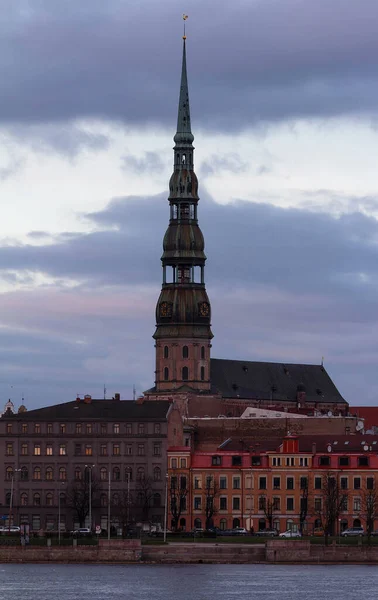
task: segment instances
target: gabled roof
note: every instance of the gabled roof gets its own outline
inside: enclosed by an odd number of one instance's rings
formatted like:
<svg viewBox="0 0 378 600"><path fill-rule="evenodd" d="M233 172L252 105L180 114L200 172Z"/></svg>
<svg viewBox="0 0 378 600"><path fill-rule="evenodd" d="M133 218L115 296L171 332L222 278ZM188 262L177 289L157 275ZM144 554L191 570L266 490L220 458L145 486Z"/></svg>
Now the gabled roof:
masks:
<svg viewBox="0 0 378 600"><path fill-rule="evenodd" d="M211 359L211 380L213 389L220 392L225 398L256 399L278 401L297 401L297 391L306 391L306 402L327 403L346 403L322 365L293 364L217 359Z"/></svg>
<svg viewBox="0 0 378 600"><path fill-rule="evenodd" d="M50 406L12 415L4 415L2 418L25 421L35 420L44 421L53 421L60 420L65 421L85 419L96 420L94 419L104 420L115 419L120 420L162 420L166 418L171 403L167 401L145 401L141 403L133 401L109 400L94 400L92 399L90 403L75 401Z"/></svg>

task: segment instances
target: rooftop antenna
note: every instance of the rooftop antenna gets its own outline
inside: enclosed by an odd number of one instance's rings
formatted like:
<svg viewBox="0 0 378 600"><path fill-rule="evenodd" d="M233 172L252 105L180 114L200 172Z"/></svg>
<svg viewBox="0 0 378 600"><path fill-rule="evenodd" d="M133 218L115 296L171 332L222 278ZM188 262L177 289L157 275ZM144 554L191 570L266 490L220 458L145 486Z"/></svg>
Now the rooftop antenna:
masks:
<svg viewBox="0 0 378 600"><path fill-rule="evenodd" d="M324 365L324 356L322 356L321 363L322 368Z"/></svg>
<svg viewBox="0 0 378 600"><path fill-rule="evenodd" d="M106 400L106 395L107 389L106 391L106 386L104 383L104 400Z"/></svg>
<svg viewBox="0 0 378 600"><path fill-rule="evenodd" d="M188 19L188 15L184 14L183 13L183 18L182 16L184 23L184 31L183 40L186 40L186 20Z"/></svg>
<svg viewBox="0 0 378 600"><path fill-rule="evenodd" d="M133 385L133 399L135 402L136 398L136 388L134 383Z"/></svg>

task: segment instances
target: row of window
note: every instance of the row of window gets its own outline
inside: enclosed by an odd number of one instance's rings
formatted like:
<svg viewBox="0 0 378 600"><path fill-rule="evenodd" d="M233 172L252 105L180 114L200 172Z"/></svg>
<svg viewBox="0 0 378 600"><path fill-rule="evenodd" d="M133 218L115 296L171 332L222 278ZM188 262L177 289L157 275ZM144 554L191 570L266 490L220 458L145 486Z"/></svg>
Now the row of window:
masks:
<svg viewBox="0 0 378 600"><path fill-rule="evenodd" d="M32 472L32 479L36 481L42 480L42 474L44 474L44 480L51 481L55 479L55 472L53 467L47 466L42 473L41 467L35 466ZM74 480L79 481L88 476L88 469L84 468L76 467L74 471ZM116 466L111 471L111 477L113 481L122 481L122 471L120 467ZM133 481L133 468L128 466L124 468L124 481ZM100 467L99 472L99 477L101 481L108 481L109 475L109 470L105 467ZM24 466L19 470L20 474L20 481L29 481L29 469ZM153 470L153 481L161 481L162 477L161 468L156 466ZM58 479L63 481L67 480L67 470L65 466L58 469ZM137 480L145 479L146 475L145 468L141 466L137 468L136 473ZM6 480L11 482L14 477L15 472L12 467L7 467L5 473Z"/></svg>
<svg viewBox="0 0 378 600"><path fill-rule="evenodd" d="M189 347L185 345L185 346L182 347L182 358L184 359L188 359L189 357ZM164 349L163 354L165 359L169 359L169 347L164 345ZM205 358L205 348L203 345L201 348L201 359L204 360Z"/></svg>
<svg viewBox="0 0 378 600"><path fill-rule="evenodd" d="M44 456L53 456L55 447L51 442L44 445L38 442L33 444L31 449L33 456L41 456L44 448ZM134 444L129 444L113 443L111 446L111 455L116 456L121 456L123 446L123 454L129 456L134 455ZM74 443L74 456L93 456L95 448L91 443L86 444ZM6 442L6 456L15 456L15 443L11 442ZM99 447L99 452L100 456L109 456L109 444L105 443L101 443ZM68 453L66 443L61 443L57 448L57 454L60 456L66 456ZM138 456L144 456L146 451L144 442L136 444L136 452ZM161 456L161 450L162 446L160 442L153 443L153 456ZM28 443L22 443L20 450L22 456L29 456L30 446Z"/></svg>
<svg viewBox="0 0 378 600"><path fill-rule="evenodd" d="M32 493L30 497L27 492L22 492L20 495L20 506L29 506L29 504L36 506L43 506L43 499L44 501L44 506L54 506L55 502L54 493L50 491L43 495L39 492ZM138 492L136 495L136 506L144 506L152 504L153 507L161 507L161 493L155 493L150 497L146 497L145 492ZM119 505L125 500L126 505L128 501L127 497L124 499L117 493L113 493L111 499L111 503L114 507ZM57 506L60 500L61 507L67 506L67 497L65 493L60 493L60 499L56 498ZM103 507L108 506L108 494L104 493L100 495L100 506ZM11 495L9 491L5 497L5 502L8 507L10 505Z"/></svg>
<svg viewBox="0 0 378 600"><path fill-rule="evenodd" d="M181 373L181 377L183 381L188 381L189 379L189 369L186 365L182 369ZM200 369L200 377L201 381L205 381L205 367L201 366ZM169 369L168 367L164 367L164 380L167 381L169 380Z"/></svg>
<svg viewBox="0 0 378 600"><path fill-rule="evenodd" d="M291 467L306 467L310 466L310 459L306 457L283 456L285 457L271 457L271 463L273 467L278 467L282 466ZM331 466L331 457L328 455L318 457L318 466ZM369 466L369 457L364 455L357 457L357 466ZM345 466L350 466L350 456L340 456L338 459L338 464L340 467ZM214 455L211 462L212 466L222 466L224 457L218 455ZM242 466L242 456L238 455L231 456L231 466ZM251 457L251 466L261 466L261 455L256 455Z"/></svg>
<svg viewBox="0 0 378 600"><path fill-rule="evenodd" d="M92 423L78 423L67 426L66 422L58 425L59 434L64 434L73 432L76 434L102 434L104 435L109 433L109 423L96 424ZM31 424L27 423L21 423L21 433L25 434L32 433L36 434L47 433L48 435L56 433L53 423L42 424L38 423ZM131 423L120 424L115 422L111 427L111 434L118 434L123 433L132 434L135 430L135 424ZM18 423L6 423L6 432L9 434L19 432L19 427ZM147 423L138 423L136 429L137 434L147 434L149 428ZM154 423L153 427L153 431L156 435L161 433L161 423Z"/></svg>
<svg viewBox="0 0 378 600"><path fill-rule="evenodd" d="M278 490L280 489L293 490L297 488L302 490L309 488L309 481L307 476L300 476L298 482L295 477L289 476L284 477L278 476L272 476L271 481L272 489ZM348 489L351 485L350 479L352 479L352 485L353 489L361 489L363 486L363 478L359 476L347 477L349 476L340 476L339 481L340 489ZM328 479L335 480L332 476L314 476L313 489L322 489L327 483ZM267 476L258 476L258 489L263 490L267 490L269 481ZM241 489L242 480L241 476L231 476L231 485L232 489ZM229 477L220 475L218 480L219 482L219 489L228 489ZM212 487L217 478L211 475L205 476L205 489ZM367 489L374 489L375 485L375 478L367 476L365 480L365 485ZM248 489L253 488L253 476L248 473L245 477L245 487ZM202 476L194 476L194 489L202 489Z"/></svg>
<svg viewBox="0 0 378 600"><path fill-rule="evenodd" d="M268 499L264 496L260 496L258 499L258 511L264 511L269 510L269 512L274 511L278 512L282 510L281 497L273 497L271 501L271 505L267 507ZM203 500L202 496L196 496L193 500L193 506L194 510L199 511L203 508L207 501L207 499ZM287 512L295 511L295 497L285 497L285 508ZM226 497L219 497L219 511L227 511L229 507L229 499ZM232 510L241 510L241 499L238 495L231 498L231 506ZM314 509L316 513L321 512L323 508L324 498L314 498ZM361 498L355 497L353 500L353 511L357 512L361 511ZM344 512L348 512L348 499L346 496L341 499L340 510ZM299 510L302 511L307 509L307 498L299 498ZM248 498L246 504L246 510L253 510L253 498Z"/></svg>

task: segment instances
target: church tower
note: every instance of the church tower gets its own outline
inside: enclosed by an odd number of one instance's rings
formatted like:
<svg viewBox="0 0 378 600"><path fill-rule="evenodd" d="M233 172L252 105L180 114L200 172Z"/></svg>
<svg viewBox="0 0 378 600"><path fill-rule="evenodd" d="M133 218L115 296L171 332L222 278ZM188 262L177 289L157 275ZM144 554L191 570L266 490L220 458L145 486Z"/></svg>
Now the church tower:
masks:
<svg viewBox="0 0 378 600"><path fill-rule="evenodd" d="M163 273L163 284L156 308L156 330L153 336L156 342L156 371L155 376L156 392L162 392L183 390L210 391L210 354L212 334L210 325L211 309L205 286L204 270L206 258L204 251L204 238L198 224L197 214L198 200L198 182L194 170L194 138L191 127L186 62L186 38L184 34L181 82L177 126L177 131L174 137L174 170L169 183L169 198L170 216L169 225L164 237L162 261Z"/></svg>

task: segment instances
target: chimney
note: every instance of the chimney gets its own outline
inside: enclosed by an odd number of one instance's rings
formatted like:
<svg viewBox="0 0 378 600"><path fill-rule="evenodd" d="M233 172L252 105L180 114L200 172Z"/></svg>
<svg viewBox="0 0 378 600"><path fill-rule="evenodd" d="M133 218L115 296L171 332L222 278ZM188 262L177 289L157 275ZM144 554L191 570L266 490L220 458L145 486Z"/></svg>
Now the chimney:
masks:
<svg viewBox="0 0 378 600"><path fill-rule="evenodd" d="M143 404L145 399L144 400L144 396L139 396L136 401L137 404L139 405Z"/></svg>
<svg viewBox="0 0 378 600"><path fill-rule="evenodd" d="M92 399L91 395L87 394L84 397L84 403L89 404L91 403Z"/></svg>
<svg viewBox="0 0 378 600"><path fill-rule="evenodd" d="M315 455L316 453L316 444L314 441L312 444L312 454Z"/></svg>
<svg viewBox="0 0 378 600"><path fill-rule="evenodd" d="M115 393L114 399L117 401L120 401L120 393Z"/></svg>
<svg viewBox="0 0 378 600"><path fill-rule="evenodd" d="M77 394L76 401L76 402L80 402L81 400L79 396Z"/></svg>

